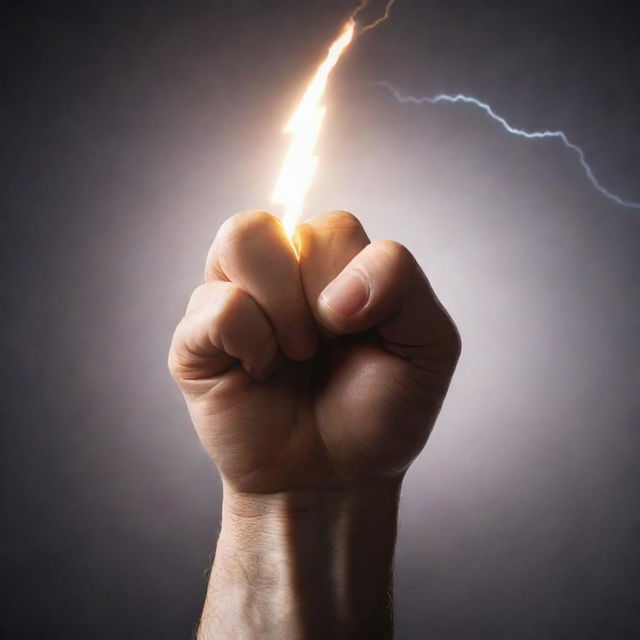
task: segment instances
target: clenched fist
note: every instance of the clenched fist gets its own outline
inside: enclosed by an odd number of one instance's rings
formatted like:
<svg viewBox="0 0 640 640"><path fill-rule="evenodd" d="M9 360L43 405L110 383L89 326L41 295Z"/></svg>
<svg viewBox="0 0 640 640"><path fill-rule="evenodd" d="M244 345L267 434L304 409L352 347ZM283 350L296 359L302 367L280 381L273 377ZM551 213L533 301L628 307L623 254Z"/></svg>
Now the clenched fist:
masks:
<svg viewBox="0 0 640 640"><path fill-rule="evenodd" d="M195 290L174 336L168 366L183 393L201 441L218 468L223 481L222 525L199 630L198 638L349 638L388 639L393 636L392 571L399 492L403 473L424 446L445 395L460 352L459 335L411 254L395 241L370 242L358 219L342 211L325 214L297 227L298 257L277 219L264 211L236 215L222 225L206 261L205 282Z"/></svg>
<svg viewBox="0 0 640 640"><path fill-rule="evenodd" d="M185 316L176 329L169 357L170 370L182 391L202 443L219 470L226 488L240 494L262 494L304 489L352 487L402 475L424 445L442 403L461 348L456 328L436 297L422 271L408 250L392 240L371 243L356 217L341 211L318 216L298 227L299 258L275 216L259 211L235 215L222 225L206 259L205 282L194 291Z"/></svg>

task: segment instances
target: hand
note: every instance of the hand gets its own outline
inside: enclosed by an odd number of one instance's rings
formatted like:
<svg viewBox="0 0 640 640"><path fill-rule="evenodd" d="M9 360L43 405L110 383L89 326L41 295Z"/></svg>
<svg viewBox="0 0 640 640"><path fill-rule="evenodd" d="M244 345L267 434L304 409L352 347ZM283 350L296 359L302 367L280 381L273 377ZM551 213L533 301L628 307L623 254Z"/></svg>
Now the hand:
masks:
<svg viewBox="0 0 640 640"><path fill-rule="evenodd" d="M197 288L175 333L169 357L169 366L185 397L200 439L219 469L223 482L222 524L199 631L198 638L389 638L393 636L392 569L399 493L402 475L425 443L445 395L459 355L460 341L456 330L409 251L395 242L370 243L359 221L342 211L322 215L298 227L299 261L278 220L264 211L236 215L222 226L207 257L204 284Z"/></svg>
<svg viewBox="0 0 640 640"><path fill-rule="evenodd" d="M424 446L444 398L460 352L460 341L454 324L437 299L421 269L407 249L392 241L370 242L358 219L345 212L323 214L298 227L299 260L276 218L264 211L235 215L222 225L206 261L205 282L195 290L174 336L169 357L170 370L182 391L201 441L220 471L226 490L236 495L271 494L301 490L353 488L399 479Z"/></svg>

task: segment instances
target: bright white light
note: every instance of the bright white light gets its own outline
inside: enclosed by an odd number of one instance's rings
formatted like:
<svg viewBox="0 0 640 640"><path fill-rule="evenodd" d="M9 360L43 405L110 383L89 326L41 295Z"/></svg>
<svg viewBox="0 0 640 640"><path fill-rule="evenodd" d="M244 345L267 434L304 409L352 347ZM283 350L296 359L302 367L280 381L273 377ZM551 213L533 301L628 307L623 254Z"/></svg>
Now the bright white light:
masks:
<svg viewBox="0 0 640 640"><path fill-rule="evenodd" d="M288 236L292 238L296 225L302 214L306 195L314 177L318 162L318 157L314 152L325 113L325 107L320 104L325 91L329 75L353 38L355 23L351 18L344 26L342 32L330 47L326 58L318 68L297 108L284 128L284 132L294 136L286 156L272 195L272 201L276 204L284 205L283 226Z"/></svg>

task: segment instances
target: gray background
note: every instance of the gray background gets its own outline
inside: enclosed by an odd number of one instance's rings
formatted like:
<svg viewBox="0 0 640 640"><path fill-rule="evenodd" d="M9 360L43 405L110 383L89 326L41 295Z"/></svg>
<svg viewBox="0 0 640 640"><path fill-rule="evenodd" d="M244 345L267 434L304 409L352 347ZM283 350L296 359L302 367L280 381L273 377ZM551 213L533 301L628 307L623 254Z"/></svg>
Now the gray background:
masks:
<svg viewBox="0 0 640 640"><path fill-rule="evenodd" d="M373 238L394 237L414 251L461 329L465 349L449 396L432 438L405 482L397 560L397 617L400 638L640 638L639 280L640 212L613 205L591 188L572 154L554 141L533 142L511 137L471 106L403 106L368 82L385 79L412 93L465 92L487 101L517 127L562 129L585 150L601 182L624 197L640 200L640 12L638 2L423 2L398 0L392 20L355 43L331 82L318 176L307 203L309 214L340 207L358 214ZM279 132L308 78L351 6L350 2L3 2L0 6L1 271L2 427L2 591L0 629L4 637L185 638L198 614L219 520L220 482L196 439L164 364L171 333L200 274L206 250L221 222L235 211L266 207L288 140Z"/></svg>

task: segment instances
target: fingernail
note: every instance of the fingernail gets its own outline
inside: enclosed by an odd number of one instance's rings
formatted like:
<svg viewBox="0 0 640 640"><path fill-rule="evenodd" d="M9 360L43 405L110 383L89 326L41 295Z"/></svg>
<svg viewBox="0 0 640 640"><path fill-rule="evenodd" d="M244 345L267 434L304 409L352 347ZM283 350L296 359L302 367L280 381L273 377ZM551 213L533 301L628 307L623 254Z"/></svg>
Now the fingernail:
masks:
<svg viewBox="0 0 640 640"><path fill-rule="evenodd" d="M299 323L290 328L287 334L286 343L286 351L288 356L296 360L304 360L309 358L315 353L318 337L315 329L305 323Z"/></svg>
<svg viewBox="0 0 640 640"><path fill-rule="evenodd" d="M364 307L368 301L370 294L370 286L366 276L359 271L355 270L343 274L328 285L320 295L320 302L330 308L333 313L344 318L354 315Z"/></svg>

